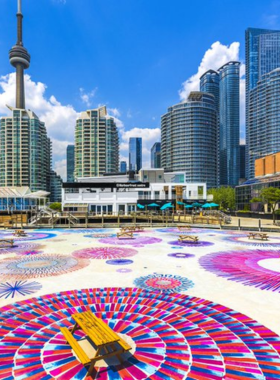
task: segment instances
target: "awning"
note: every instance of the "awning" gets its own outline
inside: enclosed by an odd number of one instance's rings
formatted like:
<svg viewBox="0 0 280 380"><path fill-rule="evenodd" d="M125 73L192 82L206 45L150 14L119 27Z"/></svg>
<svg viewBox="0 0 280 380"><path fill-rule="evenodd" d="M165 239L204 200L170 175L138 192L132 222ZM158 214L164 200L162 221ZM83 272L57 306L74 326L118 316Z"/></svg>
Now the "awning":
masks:
<svg viewBox="0 0 280 380"><path fill-rule="evenodd" d="M88 206L88 204L87 203L83 204L79 203L80 204L71 203L69 204L64 204L64 207L70 207L83 208L87 208Z"/></svg>

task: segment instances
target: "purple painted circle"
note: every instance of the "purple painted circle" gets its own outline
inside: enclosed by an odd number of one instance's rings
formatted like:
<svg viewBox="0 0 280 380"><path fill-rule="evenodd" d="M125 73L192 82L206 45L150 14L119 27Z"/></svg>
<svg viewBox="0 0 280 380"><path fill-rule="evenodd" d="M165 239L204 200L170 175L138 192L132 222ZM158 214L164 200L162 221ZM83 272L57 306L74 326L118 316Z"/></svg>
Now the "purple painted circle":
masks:
<svg viewBox="0 0 280 380"><path fill-rule="evenodd" d="M149 244L156 244L162 242L162 239L146 236L136 236L132 238L119 238L121 239L115 238L108 238L100 239L99 242L104 244L121 245L129 245L137 247L142 247Z"/></svg>
<svg viewBox="0 0 280 380"><path fill-rule="evenodd" d="M108 260L107 259L106 264L113 265L128 265L133 263L133 260L123 259L111 259L113 260Z"/></svg>
<svg viewBox="0 0 280 380"><path fill-rule="evenodd" d="M200 241L196 242L188 241L184 242L176 241L171 241L173 242L169 242L168 244L181 247L201 247L210 246L214 245L214 243L206 241Z"/></svg>
<svg viewBox="0 0 280 380"><path fill-rule="evenodd" d="M177 252L179 253L172 253L168 254L169 257L182 258L187 258L196 257L194 256L196 255L182 252Z"/></svg>
<svg viewBox="0 0 280 380"><path fill-rule="evenodd" d="M132 272L132 270L127 268L119 268L121 269L117 269L116 272L121 273L127 273Z"/></svg>

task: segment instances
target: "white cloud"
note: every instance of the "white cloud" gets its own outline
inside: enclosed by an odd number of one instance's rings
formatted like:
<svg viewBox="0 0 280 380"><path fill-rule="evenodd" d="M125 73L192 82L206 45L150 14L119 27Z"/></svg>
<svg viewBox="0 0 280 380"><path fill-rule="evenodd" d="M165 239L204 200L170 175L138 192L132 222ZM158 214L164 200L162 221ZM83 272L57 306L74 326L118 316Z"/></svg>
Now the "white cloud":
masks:
<svg viewBox="0 0 280 380"><path fill-rule="evenodd" d="M124 124L123 123L120 119L121 113L117 108L107 108L108 115L114 118L115 122L117 126L120 130L124 128Z"/></svg>
<svg viewBox="0 0 280 380"><path fill-rule="evenodd" d="M193 75L184 82L180 91L179 92L180 99L183 100L187 99L188 96L191 91L199 91L200 83L200 78L204 73L210 69L214 70L218 70L223 65L230 61L240 61L239 56L240 42L234 42L228 46L224 45L217 41L211 45L210 49L206 51L198 68L197 73ZM243 62L240 67L240 115L241 135L244 131L245 121L245 66Z"/></svg>
<svg viewBox="0 0 280 380"><path fill-rule="evenodd" d="M65 181L67 176L66 165L66 159L61 159L63 160L56 161L54 165L54 170L57 172L55 173L59 174Z"/></svg>
<svg viewBox="0 0 280 380"><path fill-rule="evenodd" d="M82 101L87 107L91 107L92 103L91 101L94 97L98 89L97 87L91 91L86 93L83 87L79 89L80 93L80 97Z"/></svg>

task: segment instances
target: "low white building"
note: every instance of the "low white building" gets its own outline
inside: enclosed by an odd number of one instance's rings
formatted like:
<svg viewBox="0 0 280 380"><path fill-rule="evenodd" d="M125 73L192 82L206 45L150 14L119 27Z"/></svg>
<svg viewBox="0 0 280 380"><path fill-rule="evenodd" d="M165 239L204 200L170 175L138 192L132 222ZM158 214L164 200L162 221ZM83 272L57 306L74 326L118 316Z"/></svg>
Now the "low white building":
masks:
<svg viewBox="0 0 280 380"><path fill-rule="evenodd" d="M121 212L126 214L141 209L136 205L141 205L142 208L149 209L148 205L152 203L158 204L158 209L165 204L171 202L175 207L182 202L186 203L201 202L205 202L207 197L206 183L185 183L185 174L182 172L164 173L163 169L141 169L138 175L133 177L129 174L113 175L89 178L79 178L78 182L72 183L64 183L62 190L62 206L64 211L86 211L93 212L97 214L108 214Z"/></svg>

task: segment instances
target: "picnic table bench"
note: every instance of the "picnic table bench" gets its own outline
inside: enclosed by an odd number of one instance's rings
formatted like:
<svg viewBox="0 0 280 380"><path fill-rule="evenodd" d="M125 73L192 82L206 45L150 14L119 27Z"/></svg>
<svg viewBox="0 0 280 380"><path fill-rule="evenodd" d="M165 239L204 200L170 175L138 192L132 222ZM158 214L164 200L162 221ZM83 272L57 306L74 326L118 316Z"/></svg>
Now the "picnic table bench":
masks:
<svg viewBox="0 0 280 380"><path fill-rule="evenodd" d="M254 232L249 232L248 235L248 239L252 238L254 239L258 239L258 238L262 240L268 240L268 235L266 233Z"/></svg>
<svg viewBox="0 0 280 380"><path fill-rule="evenodd" d="M90 311L85 312L77 313L71 315L75 322L74 326L70 331L68 328L64 327L60 329L62 333L83 365L89 365L87 376L91 376L94 370L94 367L96 362L116 355L120 362L123 361L120 355L121 354L132 349L129 344L110 328L104 321L97 317ZM86 335L94 345L96 349L95 355L90 358L73 335L78 329L82 329Z"/></svg>
<svg viewBox="0 0 280 380"><path fill-rule="evenodd" d="M117 233L117 237L120 238L133 238L133 231L121 230L121 231Z"/></svg>
<svg viewBox="0 0 280 380"><path fill-rule="evenodd" d="M5 247L4 248L8 246L13 247L14 245L14 240L12 239L0 239L0 246L1 248Z"/></svg>
<svg viewBox="0 0 280 380"><path fill-rule="evenodd" d="M18 237L23 236L27 236L26 232L23 230L15 230L13 234L15 236L20 236Z"/></svg>
<svg viewBox="0 0 280 380"><path fill-rule="evenodd" d="M189 225L177 225L177 227L179 231L184 231L192 229L191 228L191 226Z"/></svg>
<svg viewBox="0 0 280 380"><path fill-rule="evenodd" d="M183 242L186 241L190 240L196 242L200 241L199 240L198 236L188 235L179 235L178 240L179 241Z"/></svg>

